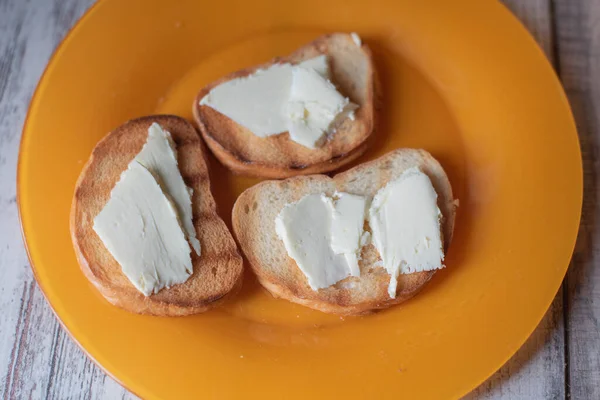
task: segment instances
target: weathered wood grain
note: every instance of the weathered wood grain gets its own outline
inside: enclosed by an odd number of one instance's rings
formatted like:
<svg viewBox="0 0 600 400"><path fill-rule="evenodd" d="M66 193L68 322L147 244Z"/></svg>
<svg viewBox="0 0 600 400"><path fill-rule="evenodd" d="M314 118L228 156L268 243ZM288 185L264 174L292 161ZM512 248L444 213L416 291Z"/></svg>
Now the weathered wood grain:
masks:
<svg viewBox="0 0 600 400"><path fill-rule="evenodd" d="M91 0L47 1L36 1L0 0L0 310L2 315L0 326L0 397L7 399L98 399L133 398L122 387L107 377L92 363L84 355L61 328L34 281L22 243L17 213L15 178L21 128L30 98L40 76L54 48L87 7L91 4Z"/></svg>
<svg viewBox="0 0 600 400"><path fill-rule="evenodd" d="M568 292L566 305L568 328L567 332L568 372L571 399L600 399L600 205L599 201L600 179L600 2L596 0L556 0L557 40L557 47L560 57L560 74L572 108L578 127L584 166L584 198L579 238L568 275Z"/></svg>
<svg viewBox="0 0 600 400"><path fill-rule="evenodd" d="M2 316L0 327L0 397L5 398L78 398L101 399L134 398L87 359L58 324L34 282L22 244L18 224L15 190L17 152L22 124L32 92L53 49L71 26L90 4L92 0L38 1L0 0L0 309ZM600 81L600 1L593 0L502 0L533 34L551 60L555 62L567 91L577 120L584 157L586 192L581 233L564 295L566 309L563 315L563 291L559 293L541 324L520 351L499 371L468 397L491 399L544 399L569 398L569 391L565 391L565 382L570 382L570 396L574 399L600 399L600 232L598 201L599 147ZM565 338L565 318L569 328ZM565 355L569 357L565 370Z"/></svg>

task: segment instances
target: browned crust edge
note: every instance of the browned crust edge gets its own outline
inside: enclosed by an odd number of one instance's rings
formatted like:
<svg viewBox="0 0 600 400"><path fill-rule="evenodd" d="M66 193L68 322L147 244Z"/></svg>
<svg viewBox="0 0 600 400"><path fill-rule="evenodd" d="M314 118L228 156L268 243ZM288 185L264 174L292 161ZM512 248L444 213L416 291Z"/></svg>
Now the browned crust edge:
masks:
<svg viewBox="0 0 600 400"><path fill-rule="evenodd" d="M277 57L266 63L234 72L223 77L202 88L194 100L192 107L194 119L199 129L200 133L207 145L219 161L235 173L247 176L274 179L281 179L301 175L318 174L334 171L352 162L366 152L369 142L377 126L378 118L377 111L381 102L381 85L373 63L371 51L367 45L362 42L361 47L370 63L371 77L371 95L372 119L369 131L363 140L357 143L353 150L343 153L333 154L331 158L325 161L317 163L284 167L268 164L246 159L220 143L209 131L204 123L200 105L200 100L213 88L226 81L242 76L246 76L259 69L267 67L275 63L289 62L296 52L286 57ZM303 47L311 47L335 34L330 34L319 37Z"/></svg>
<svg viewBox="0 0 600 400"><path fill-rule="evenodd" d="M243 280L243 261L236 244L228 229L223 225L231 237L236 252L229 261L239 270L238 275L229 291L209 298L198 297L189 301L179 303L175 302L167 302L158 300L155 295L145 296L139 292L132 298L129 292L125 298L120 291L106 285L104 281L96 276L82 252L78 230L77 218L79 210L77 199L77 193L91 166L95 160L95 155L93 150L92 154L84 166L77 180L71 206L69 222L70 233L78 263L84 275L102 295L107 301L116 306L130 312L141 314L157 316L185 316L203 312L218 306L232 297L241 289ZM152 115L131 119L110 132L97 143L94 149L110 139L111 135L120 129L124 129L128 124L143 123L147 121L158 122L167 119L176 119L179 123L183 123L197 135L197 131L191 123L181 117L173 115ZM206 149L200 139L199 142L204 164L209 175L209 167L206 155ZM161 292L171 290L164 288Z"/></svg>

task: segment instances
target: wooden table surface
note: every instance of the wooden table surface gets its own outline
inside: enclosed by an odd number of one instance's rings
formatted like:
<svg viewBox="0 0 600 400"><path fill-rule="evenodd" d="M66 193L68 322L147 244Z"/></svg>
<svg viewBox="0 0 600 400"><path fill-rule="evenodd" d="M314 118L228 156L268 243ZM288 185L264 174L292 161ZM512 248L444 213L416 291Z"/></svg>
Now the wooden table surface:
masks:
<svg viewBox="0 0 600 400"><path fill-rule="evenodd" d="M583 214L578 241L567 277L544 319L526 343L508 363L467 398L474 399L600 399L600 230L598 192L600 169L600 0L503 0L506 4L533 34L560 76L568 96L577 122L583 157L585 180ZM35 283L22 242L17 212L15 179L21 130L32 93L53 50L69 29L91 4L93 0L0 0L0 319L0 393L4 399L78 398L97 399L135 398L90 361L62 329Z"/></svg>

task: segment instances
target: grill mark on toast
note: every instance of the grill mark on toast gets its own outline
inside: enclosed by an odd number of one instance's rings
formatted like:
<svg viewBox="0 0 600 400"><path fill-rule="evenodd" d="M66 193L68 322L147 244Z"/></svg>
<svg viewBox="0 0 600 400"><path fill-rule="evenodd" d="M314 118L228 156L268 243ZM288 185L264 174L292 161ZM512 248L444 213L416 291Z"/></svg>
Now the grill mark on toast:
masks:
<svg viewBox="0 0 600 400"><path fill-rule="evenodd" d="M242 153L232 151L231 154L234 157L240 162L245 164L247 165L251 165L255 163L253 162L241 154Z"/></svg>
<svg viewBox="0 0 600 400"><path fill-rule="evenodd" d="M177 148L178 153L182 153L186 152L184 150L186 147L198 145L199 139L196 135L196 137L191 136L187 136L185 137L178 137L176 140L174 137L174 141L177 147Z"/></svg>
<svg viewBox="0 0 600 400"><path fill-rule="evenodd" d="M306 169L307 167L307 165L303 164L299 164L293 163L289 165L289 169L290 168L294 170L299 170Z"/></svg>
<svg viewBox="0 0 600 400"><path fill-rule="evenodd" d="M204 186L210 179L208 175L209 174L202 173L199 173L195 174L187 174L183 176L185 184L189 187L192 188L199 188Z"/></svg>
<svg viewBox="0 0 600 400"><path fill-rule="evenodd" d="M234 240L223 222L215 212L203 150L202 143L192 125L179 117L169 116L156 116L137 119L124 124L100 141L82 172L74 193L71 220L71 233L80 266L85 275L98 289L108 301L130 311L155 315L186 315L206 310L224 299L239 286L242 275L242 260ZM178 165L185 182L201 196L208 196L212 198L193 202L194 220L200 242L215 245L214 250L204 246L201 257L193 257L194 272L185 283L161 290L158 294L147 297L137 291L123 274L120 266L108 252L87 221L92 214L99 212L104 205L121 173L141 148L147 129L152 122L157 122L171 133L176 142L187 148L184 152L178 151L178 156L185 160ZM218 273L216 278L209 271L213 266L217 268ZM193 291L199 287L206 291L203 295ZM110 151L118 145L124 146L117 151ZM204 230L202 224L209 229ZM110 156L111 162L106 162Z"/></svg>

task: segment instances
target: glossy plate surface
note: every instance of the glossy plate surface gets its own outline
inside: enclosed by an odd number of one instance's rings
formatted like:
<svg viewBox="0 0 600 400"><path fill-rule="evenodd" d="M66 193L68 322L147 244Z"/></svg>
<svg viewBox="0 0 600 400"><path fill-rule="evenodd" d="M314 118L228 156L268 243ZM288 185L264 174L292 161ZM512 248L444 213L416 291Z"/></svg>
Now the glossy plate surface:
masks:
<svg viewBox="0 0 600 400"><path fill-rule="evenodd" d="M92 8L70 33L51 60L32 101L23 136L19 165L18 192L24 235L36 277L50 304L71 335L102 367L131 390L145 398L318 398L456 398L471 390L502 365L519 348L543 316L558 289L567 268L576 237L582 198L582 167L576 130L563 90L544 55L517 20L501 5L493 1L306 0L302 2L221 0L215 1L104 0ZM447 257L447 269L437 274L420 295L405 304L369 317L343 318L323 314L268 296L248 271L242 294L219 310L191 317L170 319L132 315L107 304L86 280L77 265L68 229L70 204L76 180L95 143L105 134L130 118L157 113L172 113L191 119L192 101L199 88L226 73L285 54L321 34L336 31L357 31L372 49L385 93L380 126L371 150L358 161L367 161L398 147L420 147L429 150L445 167L460 203L455 238ZM212 186L223 217L229 224L231 207L237 195L257 180L235 177L213 160Z"/></svg>

